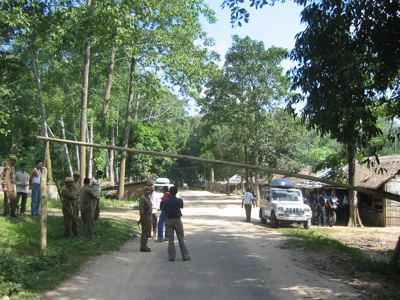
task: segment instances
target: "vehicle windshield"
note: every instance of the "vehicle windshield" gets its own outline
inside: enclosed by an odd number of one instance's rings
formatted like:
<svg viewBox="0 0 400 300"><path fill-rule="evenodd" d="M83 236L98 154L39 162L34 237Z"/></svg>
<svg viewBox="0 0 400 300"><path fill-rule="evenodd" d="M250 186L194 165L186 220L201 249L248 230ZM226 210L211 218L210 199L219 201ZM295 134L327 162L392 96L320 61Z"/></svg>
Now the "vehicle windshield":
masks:
<svg viewBox="0 0 400 300"><path fill-rule="evenodd" d="M154 186L154 191L157 192L162 193L163 191L162 192L163 186Z"/></svg>
<svg viewBox="0 0 400 300"><path fill-rule="evenodd" d="M272 190L272 200L275 201L295 201L293 202L301 201L301 193L300 191L292 190Z"/></svg>

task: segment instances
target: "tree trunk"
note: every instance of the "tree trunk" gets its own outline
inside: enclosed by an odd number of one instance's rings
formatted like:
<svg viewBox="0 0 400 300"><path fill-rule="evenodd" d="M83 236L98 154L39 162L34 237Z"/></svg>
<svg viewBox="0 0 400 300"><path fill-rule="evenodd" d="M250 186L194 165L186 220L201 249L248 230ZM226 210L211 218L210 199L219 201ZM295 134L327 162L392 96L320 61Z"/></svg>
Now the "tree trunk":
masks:
<svg viewBox="0 0 400 300"><path fill-rule="evenodd" d="M42 116L42 131L44 136L48 138L48 130L46 112L45 105L45 101L43 93L43 88L42 84L41 77L37 55L37 50L35 45L32 41L31 46L31 51L33 66L33 71L36 83L38 95L40 101ZM51 184L53 182L51 161L50 148L49 143L46 143L45 148L45 164L47 168L48 180Z"/></svg>
<svg viewBox="0 0 400 300"><path fill-rule="evenodd" d="M348 227L356 227L358 226L363 227L359 214L358 207L358 200L357 193L353 190L349 190L349 205L350 211L349 216ZM355 159L355 148L354 144L350 143L347 145L348 163L348 184L354 186L355 182L355 170L356 166Z"/></svg>
<svg viewBox="0 0 400 300"><path fill-rule="evenodd" d="M111 51L111 56L110 61L108 66L107 77L107 83L104 96L102 114L104 123L106 121L109 109L110 103L111 88L112 88L113 73L115 62L116 48L113 44Z"/></svg>
<svg viewBox="0 0 400 300"><path fill-rule="evenodd" d="M128 97L127 110L123 142L123 148L128 146L130 131L133 108L133 104L136 91L136 60L133 53L131 60L130 73L130 84ZM125 182L125 172L127 153L126 151L122 151L121 158L119 176L118 199L122 200L125 196L124 186Z"/></svg>
<svg viewBox="0 0 400 300"><path fill-rule="evenodd" d="M390 262L391 265L396 265L399 260L400 256L400 237L399 235L398 241L395 248L393 255Z"/></svg>
<svg viewBox="0 0 400 300"><path fill-rule="evenodd" d="M109 172L108 176L112 184L114 184L115 180L114 175L114 165L115 151L113 150L109 150L108 153L108 166ZM110 144L113 146L115 146L115 128L113 127L111 127L110 132Z"/></svg>
<svg viewBox="0 0 400 300"><path fill-rule="evenodd" d="M64 152L65 158L67 162L69 175L72 177L73 175L73 169L69 154L69 152L67 144L64 144ZM63 117L61 117L59 123L60 123L62 136L65 140L66 137L65 132L65 128L64 124Z"/></svg>
<svg viewBox="0 0 400 300"><path fill-rule="evenodd" d="M93 147L90 147L89 150L89 154L88 171L88 175L90 178L93 177ZM92 120L89 124L89 143L93 144L94 140L93 139L93 122Z"/></svg>
<svg viewBox="0 0 400 300"><path fill-rule="evenodd" d="M47 177L48 173L46 168L44 167L42 170L40 187L41 203L41 208L40 225L41 223L40 240L41 253L44 257L45 256L47 251Z"/></svg>
<svg viewBox="0 0 400 300"><path fill-rule="evenodd" d="M81 142L85 142L87 133L87 118L88 100L89 78L90 62L91 42L89 38L87 39L84 51L84 56L83 79L82 86L81 109L81 115L80 134L80 138ZM83 180L87 177L86 154L86 146L81 146L80 151L80 169L81 179L80 177L81 187L83 184ZM86 0L86 6L90 8L91 0Z"/></svg>
<svg viewBox="0 0 400 300"><path fill-rule="evenodd" d="M79 146L77 145L75 145L76 160L77 164L77 170L80 170L80 157ZM76 134L76 130L75 123L73 123L73 130L74 136L74 140L77 141Z"/></svg>
<svg viewBox="0 0 400 300"><path fill-rule="evenodd" d="M210 172L210 182L214 183L215 182L214 169L215 168L211 167Z"/></svg>
<svg viewBox="0 0 400 300"><path fill-rule="evenodd" d="M260 207L260 198L259 181L258 183L259 176L259 172L257 171L255 171L255 186L256 202L256 206L259 207ZM255 163L257 167L259 164L259 151L257 148L256 152Z"/></svg>

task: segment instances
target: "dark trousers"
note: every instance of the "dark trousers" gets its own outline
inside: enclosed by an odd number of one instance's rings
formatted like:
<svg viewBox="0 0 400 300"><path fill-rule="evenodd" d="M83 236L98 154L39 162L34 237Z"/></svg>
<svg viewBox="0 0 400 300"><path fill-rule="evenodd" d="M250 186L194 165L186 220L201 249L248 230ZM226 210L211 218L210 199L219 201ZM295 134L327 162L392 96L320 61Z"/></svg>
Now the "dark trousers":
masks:
<svg viewBox="0 0 400 300"><path fill-rule="evenodd" d="M93 209L88 209L84 210L81 210L81 214L83 225L85 237L90 239L94 237L94 213L92 210Z"/></svg>
<svg viewBox="0 0 400 300"><path fill-rule="evenodd" d="M319 226L325 226L326 224L326 208L324 206L320 206L318 210L318 216Z"/></svg>
<svg viewBox="0 0 400 300"><path fill-rule="evenodd" d="M94 213L94 220L98 220L99 219L100 211L100 199L98 199L100 198L96 199L96 205Z"/></svg>
<svg viewBox="0 0 400 300"><path fill-rule="evenodd" d="M245 204L244 207L245 207L246 215L246 221L249 222L250 222L251 218L251 214L252 206L251 204Z"/></svg>
<svg viewBox="0 0 400 300"><path fill-rule="evenodd" d="M16 201L14 211L15 212L17 208L19 203L19 199L21 198L21 203L20 212L21 214L25 213L26 209L26 205L28 196L28 193L21 192L17 192Z"/></svg>

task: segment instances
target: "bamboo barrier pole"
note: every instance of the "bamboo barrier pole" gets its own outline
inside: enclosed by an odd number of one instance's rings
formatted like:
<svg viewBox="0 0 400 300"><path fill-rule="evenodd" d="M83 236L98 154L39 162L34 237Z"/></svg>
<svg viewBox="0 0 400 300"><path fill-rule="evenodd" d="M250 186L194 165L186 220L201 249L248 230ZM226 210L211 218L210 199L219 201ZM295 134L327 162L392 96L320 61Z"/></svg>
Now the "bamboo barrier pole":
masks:
<svg viewBox="0 0 400 300"><path fill-rule="evenodd" d="M375 196L400 202L400 195L395 194L384 191L341 183L312 176L290 172L288 171L258 165L254 165L236 162L210 159L199 157L162 152L124 147L105 145L103 144L87 143L70 140L37 136L39 140L58 143L63 143L84 146L88 147L108 149L112 150L129 152L131 153L179 159L195 161L210 164L214 164L254 170L268 172L266 173L278 174L290 177L294 177L313 181L327 184L333 186L344 188Z"/></svg>
<svg viewBox="0 0 400 300"><path fill-rule="evenodd" d="M47 208L47 170L44 166L42 169L41 175L40 190L40 195L41 199L40 200L41 206L40 225L41 223L40 240L41 253L44 257L45 256L47 251L47 213L48 215Z"/></svg>

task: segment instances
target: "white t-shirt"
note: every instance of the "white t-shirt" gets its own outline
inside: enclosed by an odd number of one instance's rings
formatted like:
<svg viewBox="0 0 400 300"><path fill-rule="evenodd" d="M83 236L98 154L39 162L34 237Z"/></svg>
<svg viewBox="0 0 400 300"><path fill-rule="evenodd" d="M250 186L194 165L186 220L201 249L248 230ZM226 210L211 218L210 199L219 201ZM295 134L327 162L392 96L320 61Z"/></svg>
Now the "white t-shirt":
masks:
<svg viewBox="0 0 400 300"><path fill-rule="evenodd" d="M243 197L243 204L250 204L250 206L253 202L252 201L254 198L252 193L250 192L246 192Z"/></svg>
<svg viewBox="0 0 400 300"><path fill-rule="evenodd" d="M32 170L34 171L36 175L32 178L32 183L35 184L40 184L41 182L41 171L39 169L35 168Z"/></svg>
<svg viewBox="0 0 400 300"><path fill-rule="evenodd" d="M19 192L25 193L28 193L29 189L29 175L27 172L17 171L15 174L15 180L17 194Z"/></svg>
<svg viewBox="0 0 400 300"><path fill-rule="evenodd" d="M158 208L159 208L159 206L160 198L159 200L157 196L156 198L156 193L152 192L154 193L150 194L150 198L152 205L152 213L156 213Z"/></svg>

